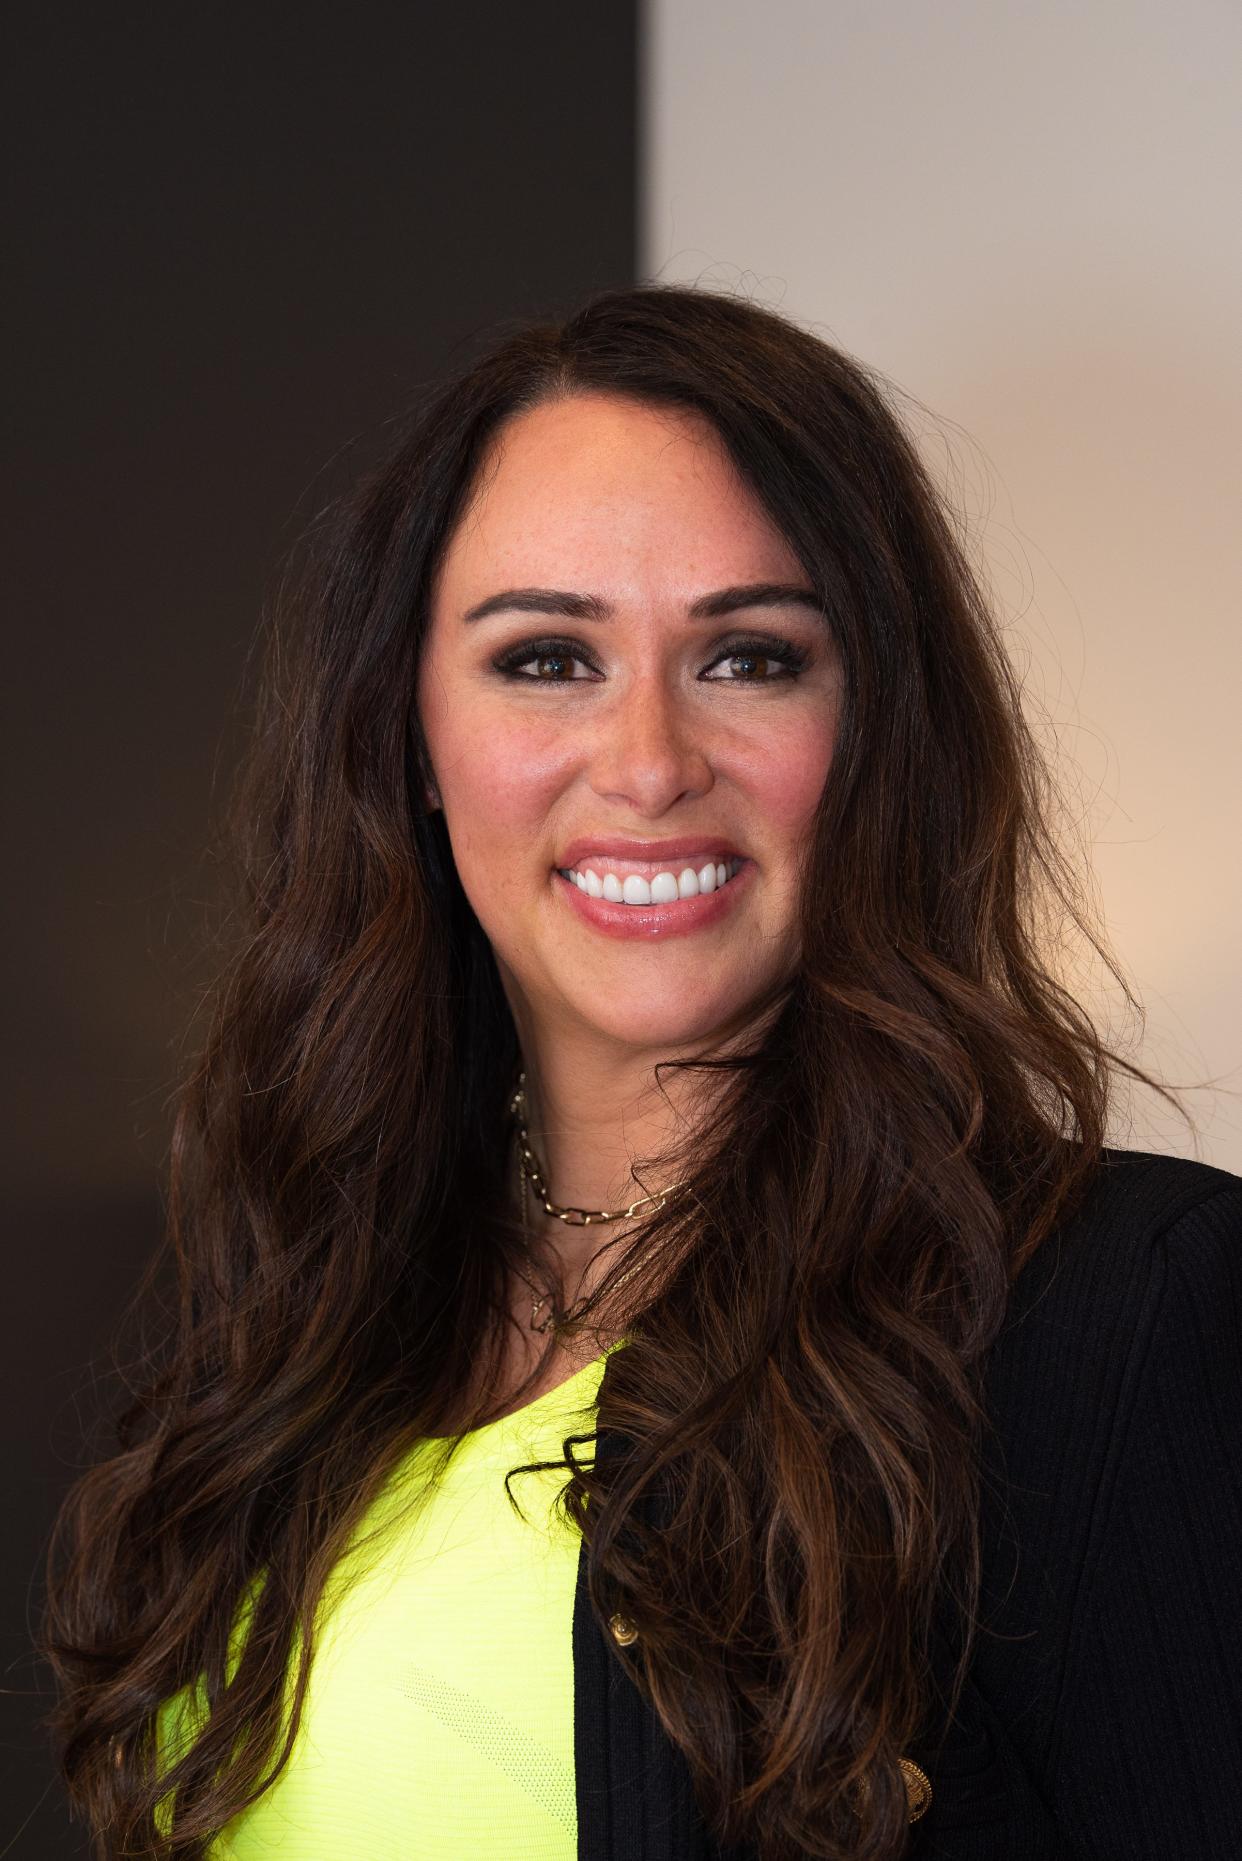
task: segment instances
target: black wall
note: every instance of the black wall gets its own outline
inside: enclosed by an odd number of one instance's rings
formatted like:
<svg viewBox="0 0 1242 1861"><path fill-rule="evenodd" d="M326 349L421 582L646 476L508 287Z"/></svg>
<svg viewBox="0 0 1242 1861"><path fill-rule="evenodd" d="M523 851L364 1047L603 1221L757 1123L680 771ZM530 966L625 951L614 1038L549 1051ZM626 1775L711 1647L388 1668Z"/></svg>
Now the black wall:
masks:
<svg viewBox="0 0 1242 1861"><path fill-rule="evenodd" d="M201 938L215 883L205 850L236 751L242 669L267 587L299 524L384 444L384 424L429 376L478 345L494 319L565 311L585 290L634 278L636 6L474 4L450 10L364 3L356 6L28 7L9 17L4 105L11 193L7 335L16 431L6 467L8 866L10 1091L4 1113L7 1252L5 1525L0 1585L2 1855L45 1858L87 1854L85 1832L69 1824L40 1720L49 1684L29 1652L49 1520L116 1393L110 1358L114 1328L159 1232L169 1098L208 965Z"/></svg>

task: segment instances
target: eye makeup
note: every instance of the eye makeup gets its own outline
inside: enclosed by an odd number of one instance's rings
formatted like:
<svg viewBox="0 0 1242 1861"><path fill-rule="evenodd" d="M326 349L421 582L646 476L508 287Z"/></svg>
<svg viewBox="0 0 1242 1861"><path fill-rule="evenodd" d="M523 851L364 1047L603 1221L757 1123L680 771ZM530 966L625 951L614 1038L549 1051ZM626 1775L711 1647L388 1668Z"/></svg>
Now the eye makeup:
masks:
<svg viewBox="0 0 1242 1861"><path fill-rule="evenodd" d="M811 656L809 651L788 640L776 636L744 635L721 641L714 650L708 668L733 659L769 661L781 667L781 672L758 677L748 676L710 680L709 682L748 684L776 683L795 680L804 669ZM547 636L519 641L492 659L493 669L504 677L530 683L556 683L589 682L572 678L545 678L520 670L531 661L541 659L576 661L598 671L595 661L582 643L562 636Z"/></svg>

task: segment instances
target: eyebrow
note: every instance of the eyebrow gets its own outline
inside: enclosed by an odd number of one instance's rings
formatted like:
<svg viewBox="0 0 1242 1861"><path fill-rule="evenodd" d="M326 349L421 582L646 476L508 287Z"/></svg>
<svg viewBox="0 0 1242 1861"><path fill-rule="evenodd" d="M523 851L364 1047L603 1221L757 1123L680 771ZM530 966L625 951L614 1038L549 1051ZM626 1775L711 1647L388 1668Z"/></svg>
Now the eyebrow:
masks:
<svg viewBox="0 0 1242 1861"><path fill-rule="evenodd" d="M497 593L467 610L462 618L467 624L505 610L552 614L577 620L604 621L614 617L615 610L598 596L556 589L522 588ZM743 609L760 607L809 606L823 612L814 590L793 584L766 582L733 586L702 596L686 606L689 619L713 619Z"/></svg>

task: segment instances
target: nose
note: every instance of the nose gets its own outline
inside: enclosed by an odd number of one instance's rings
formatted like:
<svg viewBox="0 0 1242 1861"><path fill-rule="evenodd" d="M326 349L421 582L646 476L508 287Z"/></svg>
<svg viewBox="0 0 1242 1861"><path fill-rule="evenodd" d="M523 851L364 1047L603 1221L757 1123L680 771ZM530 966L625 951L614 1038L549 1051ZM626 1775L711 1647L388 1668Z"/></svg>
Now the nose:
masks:
<svg viewBox="0 0 1242 1861"><path fill-rule="evenodd" d="M656 670L633 679L625 692L596 719L589 754L590 785L602 799L626 804L641 815L654 818L664 814L679 801L697 798L710 790L714 780L705 718L693 714Z"/></svg>

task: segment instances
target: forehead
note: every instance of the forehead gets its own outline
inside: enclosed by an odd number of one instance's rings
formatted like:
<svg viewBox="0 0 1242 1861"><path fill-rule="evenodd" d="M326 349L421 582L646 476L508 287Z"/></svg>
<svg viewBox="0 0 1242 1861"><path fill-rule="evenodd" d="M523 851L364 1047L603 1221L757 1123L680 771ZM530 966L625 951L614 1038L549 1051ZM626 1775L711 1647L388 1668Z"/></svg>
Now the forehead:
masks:
<svg viewBox="0 0 1242 1861"><path fill-rule="evenodd" d="M620 395L590 393L547 402L516 416L501 429L484 456L470 502L448 545L439 580L445 598L473 600L490 594L495 578L598 589L605 580L620 599L627 582L649 589L654 580L677 589L787 576L797 568L793 553L741 476L711 422L691 410L659 406Z"/></svg>

